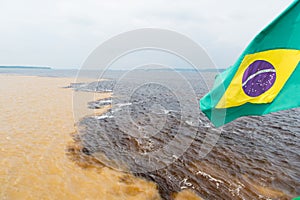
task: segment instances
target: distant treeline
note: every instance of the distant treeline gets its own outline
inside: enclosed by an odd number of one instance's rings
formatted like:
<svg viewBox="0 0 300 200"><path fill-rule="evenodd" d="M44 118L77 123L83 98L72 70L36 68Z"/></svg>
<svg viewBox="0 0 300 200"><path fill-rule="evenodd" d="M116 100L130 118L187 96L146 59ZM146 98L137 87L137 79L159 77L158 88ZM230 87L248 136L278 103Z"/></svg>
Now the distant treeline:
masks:
<svg viewBox="0 0 300 200"><path fill-rule="evenodd" d="M51 69L51 67L47 67L35 66L0 66L0 69Z"/></svg>

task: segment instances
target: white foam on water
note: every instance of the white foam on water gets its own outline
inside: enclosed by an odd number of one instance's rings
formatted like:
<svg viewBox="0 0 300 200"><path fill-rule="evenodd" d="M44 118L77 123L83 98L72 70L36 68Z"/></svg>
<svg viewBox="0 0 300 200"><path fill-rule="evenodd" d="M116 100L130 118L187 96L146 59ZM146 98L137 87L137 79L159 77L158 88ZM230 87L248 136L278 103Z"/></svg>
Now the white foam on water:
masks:
<svg viewBox="0 0 300 200"><path fill-rule="evenodd" d="M228 190L231 194L233 196L237 196L243 199L244 199L244 197L240 195L240 193L241 189L245 188L245 185L243 183L239 182L237 184L233 183L230 182L230 186L234 185L232 186L236 187L235 189L231 189L229 188Z"/></svg>
<svg viewBox="0 0 300 200"><path fill-rule="evenodd" d="M183 186L180 187L181 191L183 189L191 188L194 189L194 187L192 183L188 182L188 178L184 178L183 180L178 183Z"/></svg>
<svg viewBox="0 0 300 200"><path fill-rule="evenodd" d="M217 179L206 173L201 171L199 171L195 174L198 175L199 175L199 174L204 177L208 179L208 180L216 183L217 188L219 188L219 185L225 183L221 180Z"/></svg>
<svg viewBox="0 0 300 200"><path fill-rule="evenodd" d="M176 113L181 112L176 110L171 110L161 109L162 112L158 113L155 114L162 114L167 115L165 114L170 114L171 112Z"/></svg>
<svg viewBox="0 0 300 200"><path fill-rule="evenodd" d="M116 106L120 107L129 106L133 104L131 103L119 103L121 104L116 104Z"/></svg>
<svg viewBox="0 0 300 200"><path fill-rule="evenodd" d="M100 103L112 103L112 100L110 99L108 100L102 100L98 102Z"/></svg>
<svg viewBox="0 0 300 200"><path fill-rule="evenodd" d="M119 103L121 104L117 104L113 105L113 107L110 112L113 113L120 111L122 107L129 106L133 104L131 103Z"/></svg>
<svg viewBox="0 0 300 200"><path fill-rule="evenodd" d="M108 118L112 118L115 116L109 115L103 115L99 116L95 116L95 119L102 120Z"/></svg>
<svg viewBox="0 0 300 200"><path fill-rule="evenodd" d="M240 185L238 185L236 189L229 189L229 190L232 195L233 196L237 195L238 197L240 195L240 191L243 187Z"/></svg>
<svg viewBox="0 0 300 200"><path fill-rule="evenodd" d="M186 120L185 123L190 126L197 127L199 126L199 123L198 123L192 119L190 120Z"/></svg>

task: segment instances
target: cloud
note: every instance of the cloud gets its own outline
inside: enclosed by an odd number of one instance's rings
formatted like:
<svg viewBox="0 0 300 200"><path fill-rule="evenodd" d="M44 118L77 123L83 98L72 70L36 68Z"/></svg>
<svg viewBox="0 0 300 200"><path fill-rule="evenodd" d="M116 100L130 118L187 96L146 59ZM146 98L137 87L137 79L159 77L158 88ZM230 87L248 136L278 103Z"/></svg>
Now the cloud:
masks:
<svg viewBox="0 0 300 200"><path fill-rule="evenodd" d="M224 1L214 0L189 0L185 1L173 0L128 0L124 1L118 0L106 1L102 0L89 0L85 1L75 0L52 0L44 1L30 0L24 1L20 0L0 1L1 10L0 15L1 30L0 47L0 65L43 65L61 68L70 68L79 67L91 51L104 41L117 34L137 28L153 27L170 29L186 35L197 42L205 48L219 67L226 67L232 64L248 43L256 34L289 5L293 1L269 0L262 1L256 0L249 1L229 0Z"/></svg>

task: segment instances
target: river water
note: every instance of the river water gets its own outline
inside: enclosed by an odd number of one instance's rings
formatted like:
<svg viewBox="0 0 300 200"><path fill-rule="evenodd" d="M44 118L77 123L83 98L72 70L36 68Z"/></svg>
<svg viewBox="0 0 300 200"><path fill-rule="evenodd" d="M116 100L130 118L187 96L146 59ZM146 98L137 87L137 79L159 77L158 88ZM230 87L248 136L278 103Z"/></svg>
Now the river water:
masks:
<svg viewBox="0 0 300 200"><path fill-rule="evenodd" d="M156 73L138 71L131 75L125 74L127 78L117 80L111 75L107 81L73 85L75 91L112 92L114 97L89 103L89 107L95 110L107 105L113 106L109 111L101 115L89 116L82 119L78 124L79 131L75 138L83 147L81 153L89 156L114 169L129 172L157 183L162 199L172 199L172 194L185 189L190 189L204 199L289 199L300 194L300 124L300 109L287 110L262 116L244 117L217 129L212 126L209 121L199 110L197 106L199 100L207 91L207 85L213 85L213 73L202 73L202 78L194 72L180 72L185 81L178 81L178 79L168 75L169 71L154 72ZM192 94L187 90L193 90Z"/></svg>
<svg viewBox="0 0 300 200"><path fill-rule="evenodd" d="M6 95L0 99L3 103L1 132L3 136L1 140L2 169L1 174L1 198L49 198L80 199L84 197L111 199L117 199L126 194L129 199L143 198L143 187L149 198L159 199L146 182L123 173L129 173L157 184L160 195L163 199L172 199L174 193L189 189L204 199L289 199L300 195L300 109L294 109L261 116L244 117L217 129L212 126L207 118L199 111L198 100L206 93L213 83L215 73L204 72L201 77L193 72L181 72L181 77L171 76L169 71L155 71L155 75L148 71L140 71L124 76L124 72L113 72L108 74L105 81L79 84L71 84L71 88L80 93L98 92L102 93L113 92L113 97L90 102L85 107L97 110L112 107L107 112L83 117L76 125L77 131L70 145L68 137L74 131L70 101L71 89L63 89L71 80L39 79L6 77L1 89ZM65 77L74 77L77 72L73 70L69 71L25 71L12 70L1 72L26 75ZM102 166L108 166L111 170L106 169ZM115 77L123 77L121 81Z"/></svg>

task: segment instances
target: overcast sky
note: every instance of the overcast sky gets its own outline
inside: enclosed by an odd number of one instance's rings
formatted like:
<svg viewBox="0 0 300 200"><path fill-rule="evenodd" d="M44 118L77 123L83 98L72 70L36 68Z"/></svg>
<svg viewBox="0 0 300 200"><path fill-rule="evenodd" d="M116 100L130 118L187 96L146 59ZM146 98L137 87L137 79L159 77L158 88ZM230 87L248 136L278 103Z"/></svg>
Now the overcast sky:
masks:
<svg viewBox="0 0 300 200"><path fill-rule="evenodd" d="M189 37L204 47L219 68L225 68L233 64L239 55L254 36L289 5L294 0L183 0L101 0L27 0L0 0L0 30L1 34L0 43L0 65L30 65L49 66L57 68L79 68L91 51L104 41L120 33L134 29L150 27L171 29Z"/></svg>

